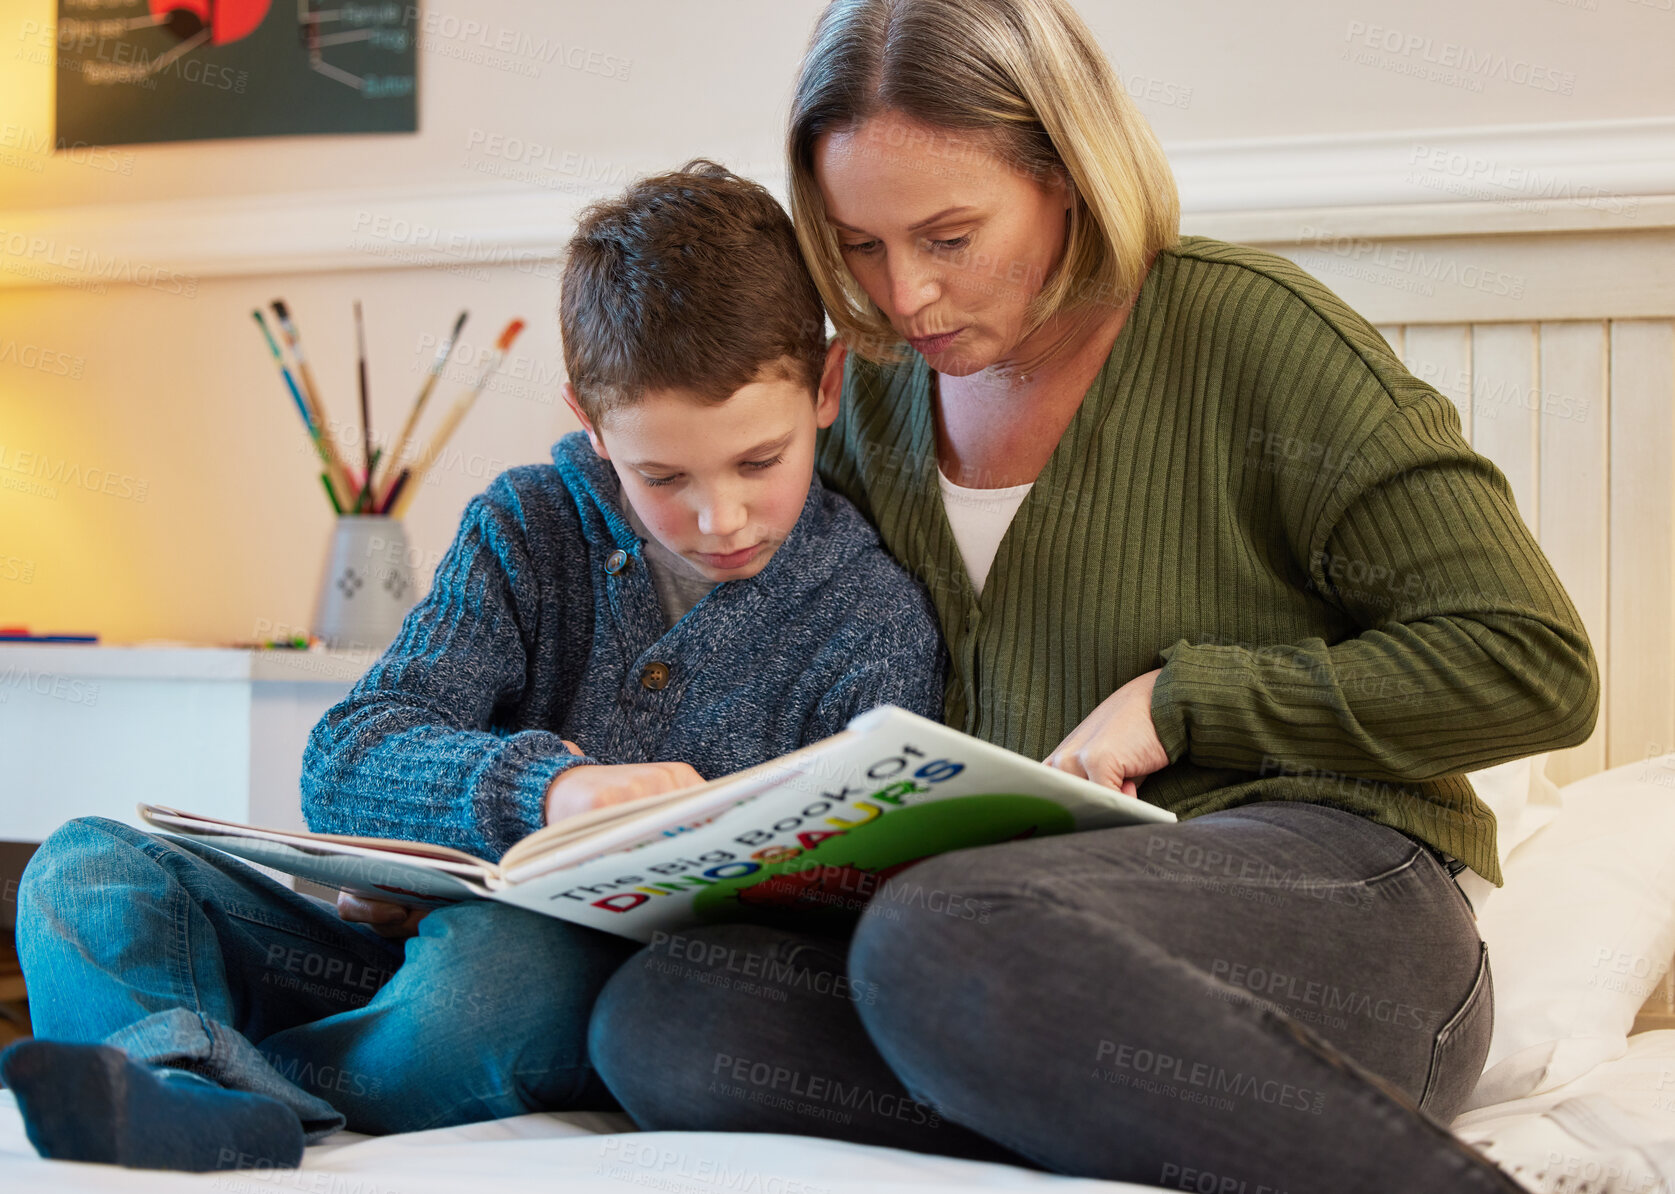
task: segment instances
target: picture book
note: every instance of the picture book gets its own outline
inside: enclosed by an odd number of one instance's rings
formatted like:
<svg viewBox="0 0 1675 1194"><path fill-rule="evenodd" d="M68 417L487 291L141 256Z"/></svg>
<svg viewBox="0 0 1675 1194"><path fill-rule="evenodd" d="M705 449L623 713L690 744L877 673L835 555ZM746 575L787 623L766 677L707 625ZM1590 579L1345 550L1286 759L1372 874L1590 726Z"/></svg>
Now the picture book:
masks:
<svg viewBox="0 0 1675 1194"><path fill-rule="evenodd" d="M1173 813L886 704L858 716L837 734L758 766L685 789L591 811L556 822L522 839L494 863L451 848L408 841L263 829L143 804L140 815L154 829L206 844L249 861L331 887L416 906L476 898L494 899L644 942L655 934L721 920L748 919L818 929L861 914L889 880L919 861L943 852L1063 833L1176 819Z"/></svg>

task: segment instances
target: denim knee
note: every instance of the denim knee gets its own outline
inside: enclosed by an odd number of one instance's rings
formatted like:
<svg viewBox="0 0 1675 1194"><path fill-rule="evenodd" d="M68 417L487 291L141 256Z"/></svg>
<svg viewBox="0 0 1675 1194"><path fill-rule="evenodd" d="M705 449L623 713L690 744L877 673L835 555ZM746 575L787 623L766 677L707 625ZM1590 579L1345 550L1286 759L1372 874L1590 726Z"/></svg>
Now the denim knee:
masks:
<svg viewBox="0 0 1675 1194"><path fill-rule="evenodd" d="M148 835L124 823L101 817L82 817L63 823L34 851L20 879L17 895L18 909L16 931L20 946L41 917L61 925L67 916L86 915L89 895L107 886L128 886L155 870L155 864L138 848Z"/></svg>
<svg viewBox="0 0 1675 1194"><path fill-rule="evenodd" d="M858 924L850 948L850 966L859 978L861 969L881 968L906 978L916 978L924 963L945 953L951 934L974 945L995 934L991 931L1001 910L1012 901L990 868L962 857L963 851L930 858L893 877L868 904Z"/></svg>
<svg viewBox="0 0 1675 1194"><path fill-rule="evenodd" d="M20 895L38 884L42 871L70 866L96 868L118 875L144 856L133 848L150 839L146 833L124 823L103 817L81 817L64 822L37 847L24 871L19 888Z"/></svg>
<svg viewBox="0 0 1675 1194"><path fill-rule="evenodd" d="M760 1034L762 1016L784 1006L763 994L770 962L808 967L797 945L785 946L786 932L761 926L738 923L708 926L673 935L636 953L610 977L596 1004L589 1030L589 1054L593 1065L624 1109L646 1130L700 1128L737 1131L749 1123L749 1105L710 1096L716 1068L739 1054L758 1055L768 1050ZM841 969L841 955L824 960Z"/></svg>
<svg viewBox="0 0 1675 1194"><path fill-rule="evenodd" d="M850 980L864 990L876 992L876 999L858 1008L870 1034L881 1044L896 1031L915 1035L923 1030L925 1016L978 975L1005 973L1005 959L1016 952L1007 942L1014 918L1005 914L1016 902L1004 881L998 882L992 868L962 856L976 851L937 855L894 877L868 904L851 941L848 958Z"/></svg>
<svg viewBox="0 0 1675 1194"><path fill-rule="evenodd" d="M432 1011L475 1016L505 1026L524 1018L511 1013L543 1007L559 1014L577 1011L584 1015L594 991L635 947L632 942L522 909L487 901L470 901L437 909L420 922L418 937L408 943L406 965L412 972L423 972L428 982L407 984L403 997L435 1005Z"/></svg>

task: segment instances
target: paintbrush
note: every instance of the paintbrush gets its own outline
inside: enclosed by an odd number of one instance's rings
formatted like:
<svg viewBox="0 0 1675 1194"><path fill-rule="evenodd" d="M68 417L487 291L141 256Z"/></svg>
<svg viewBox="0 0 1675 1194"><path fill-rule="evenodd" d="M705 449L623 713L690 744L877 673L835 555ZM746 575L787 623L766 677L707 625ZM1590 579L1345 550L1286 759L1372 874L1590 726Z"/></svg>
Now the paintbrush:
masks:
<svg viewBox="0 0 1675 1194"><path fill-rule="evenodd" d="M310 416L326 450L328 467L340 492L352 498L357 489L337 447L319 395L319 391L304 353L299 336L283 299L274 299L271 305L287 344L295 358Z"/></svg>
<svg viewBox="0 0 1675 1194"><path fill-rule="evenodd" d="M401 517L417 492L423 477L499 366L509 348L526 324L520 319L513 319L506 326L498 340L494 349L470 392L456 401L433 436L419 462L412 468L410 477L391 512L397 518Z"/></svg>
<svg viewBox="0 0 1675 1194"><path fill-rule="evenodd" d="M387 510L396 495L395 488L404 465L404 456L422 412L456 343L468 315L468 311L462 310L447 337L438 348L432 366L390 454L385 459L382 509Z"/></svg>
<svg viewBox="0 0 1675 1194"><path fill-rule="evenodd" d="M372 445L365 337L361 303L358 299L353 303L358 355L358 381L360 409L363 437L364 484L355 508L357 513L365 513L372 492L375 458Z"/></svg>
<svg viewBox="0 0 1675 1194"><path fill-rule="evenodd" d="M334 488L329 476L332 461L321 439L317 425L311 417L307 406L290 371L285 364L281 351L259 309L253 309L252 315L260 330L304 423L307 432L328 472L321 475L335 510L343 513L340 499Z"/></svg>
<svg viewBox="0 0 1675 1194"><path fill-rule="evenodd" d="M398 499L411 475L411 470L404 468L394 481L388 494L378 512L382 514L390 514L393 506Z"/></svg>

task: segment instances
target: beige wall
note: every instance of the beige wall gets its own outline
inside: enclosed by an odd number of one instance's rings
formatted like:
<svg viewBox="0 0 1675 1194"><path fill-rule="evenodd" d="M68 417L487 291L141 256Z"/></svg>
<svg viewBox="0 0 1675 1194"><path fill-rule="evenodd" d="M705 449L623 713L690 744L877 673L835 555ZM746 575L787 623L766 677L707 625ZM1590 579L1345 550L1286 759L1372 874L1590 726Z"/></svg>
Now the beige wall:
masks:
<svg viewBox="0 0 1675 1194"><path fill-rule="evenodd" d="M584 171L640 170L704 152L738 163L777 163L781 120L801 50L822 2L804 0L435 0L425 3L419 136L260 139L138 148L128 177L47 161L42 172L0 170L0 206L16 207L381 185L444 186L482 181L483 175L461 169L476 131L520 137L589 162ZM1238 0L1080 0L1078 5L1166 142L1675 115L1675 16L1670 0L1382 0L1278 0L1264 4ZM50 128L50 68L11 56L37 44L20 33L49 25L54 0L0 0L0 127L13 120L44 133ZM1448 45L1507 61L1504 73L1474 79L1479 89L1402 74L1444 57ZM1565 94L1511 81L1519 63L1556 73ZM495 54L490 47L501 41L533 47L530 53ZM566 68L565 59L587 62L585 51L598 51L594 71ZM596 73L626 61L626 80ZM468 19L481 26L473 37L459 32Z"/></svg>
<svg viewBox="0 0 1675 1194"><path fill-rule="evenodd" d="M551 271L473 266L195 279L189 294L110 283L105 292L22 285L18 266L0 253L0 623L99 632L112 642L162 637L212 643L306 622L331 521L300 427L249 318L250 308L282 294L296 311L336 419L354 427L352 298L367 307L375 427L391 428L405 412L434 338L464 305L473 311L466 341L481 348L512 314L530 320L509 377L479 405L407 520L425 584L465 505L505 465L540 460L571 423L555 401L558 353ZM551 148L533 164L534 182L556 202L701 153L765 175L777 169L780 128L798 57L819 0L485 0L429 4L420 79L421 133L411 136L271 139L120 148L91 162L49 155L51 65L37 60L55 5L48 0L0 0L0 234L15 220L67 207L402 188L425 193L500 187L526 190L530 179L494 175L515 165L487 148L499 136ZM1668 0L1492 0L1385 3L1081 0L1081 7L1167 144L1266 137L1607 120L1675 115L1675 17ZM1505 59L1487 75L1420 78L1432 59ZM483 47L505 39L534 49L502 55ZM1562 91L1516 81L1532 70Z"/></svg>
<svg viewBox="0 0 1675 1194"><path fill-rule="evenodd" d="M480 353L513 314L530 321L508 368L460 429L407 514L420 585L425 587L468 499L511 464L546 460L551 443L573 425L555 403L559 356L553 280L517 269L471 268L452 273L431 270L198 280L195 298L119 285L94 298L63 288L0 291L0 357L10 345L43 348L45 369L0 365L0 623L26 623L36 630L88 629L117 642L160 637L196 642L237 641L279 626L305 628L333 517L317 478L318 464L248 312L282 294L299 323L341 442L359 432L350 301L360 297L367 317L373 426L387 435L404 419L435 344L462 305L473 312L462 341ZM438 389L431 418L453 401L463 367Z"/></svg>

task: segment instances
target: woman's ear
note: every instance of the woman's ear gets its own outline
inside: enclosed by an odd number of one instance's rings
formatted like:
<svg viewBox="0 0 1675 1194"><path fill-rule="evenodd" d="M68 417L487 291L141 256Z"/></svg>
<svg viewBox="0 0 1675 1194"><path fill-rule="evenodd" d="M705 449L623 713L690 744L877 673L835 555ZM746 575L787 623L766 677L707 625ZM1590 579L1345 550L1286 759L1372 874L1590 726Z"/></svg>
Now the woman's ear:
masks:
<svg viewBox="0 0 1675 1194"><path fill-rule="evenodd" d="M575 390L569 380L561 383L561 395L565 403L576 417L587 436L594 451L600 459L609 460L609 454L599 433L580 406Z"/></svg>
<svg viewBox="0 0 1675 1194"><path fill-rule="evenodd" d="M831 426L838 415L847 349L841 338L834 338L828 347L820 381L816 408L817 426L823 428Z"/></svg>
<svg viewBox="0 0 1675 1194"><path fill-rule="evenodd" d="M1075 187L1066 168L1061 163L1049 168L1046 180L1046 187L1052 193L1068 215L1072 211L1075 201Z"/></svg>

